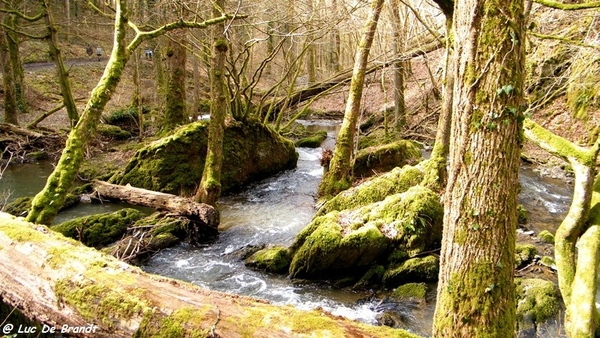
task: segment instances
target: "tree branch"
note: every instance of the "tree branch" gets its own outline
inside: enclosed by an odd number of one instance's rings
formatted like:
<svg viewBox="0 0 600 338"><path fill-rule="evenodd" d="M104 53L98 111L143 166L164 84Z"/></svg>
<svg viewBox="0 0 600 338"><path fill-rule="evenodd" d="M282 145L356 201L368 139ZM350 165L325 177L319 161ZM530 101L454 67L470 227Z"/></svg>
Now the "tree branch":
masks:
<svg viewBox="0 0 600 338"><path fill-rule="evenodd" d="M32 22L36 21L42 18L43 14L42 12L34 16L28 16L23 13L19 11L14 10L5 8L0 8L0 12L8 14L12 14L17 16L27 21Z"/></svg>
<svg viewBox="0 0 600 338"><path fill-rule="evenodd" d="M541 34L542 33L529 32L529 34L540 39L549 40L557 40L568 44L575 45L580 47L591 48L600 51L600 46L583 43L583 42L566 38L565 37L549 35Z"/></svg>

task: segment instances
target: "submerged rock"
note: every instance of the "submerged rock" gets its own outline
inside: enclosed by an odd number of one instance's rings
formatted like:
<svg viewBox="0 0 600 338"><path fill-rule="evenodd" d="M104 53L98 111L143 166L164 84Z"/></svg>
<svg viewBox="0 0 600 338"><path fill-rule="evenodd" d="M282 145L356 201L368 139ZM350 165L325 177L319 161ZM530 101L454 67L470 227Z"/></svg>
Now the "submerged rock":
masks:
<svg viewBox="0 0 600 338"><path fill-rule="evenodd" d="M183 126L172 135L156 141L138 151L130 161L122 174L114 182L123 185L128 184L141 188L186 196L193 194L200 181L205 161L207 145L207 121L200 121ZM244 185L296 166L298 155L295 151L293 142L284 138L269 128L257 122L249 120L244 122L229 121L224 132L223 155L223 165L221 177L222 192L238 189Z"/></svg>
<svg viewBox="0 0 600 338"><path fill-rule="evenodd" d="M313 278L346 270L363 271L380 261L387 261L387 256L396 249L406 253L406 258L413 257L425 251L438 247L441 239L443 211L438 195L427 188L420 186L415 186L402 193L389 196L382 201L370 204L353 210L333 211L315 218L297 237L290 250L294 253L289 272L292 278Z"/></svg>

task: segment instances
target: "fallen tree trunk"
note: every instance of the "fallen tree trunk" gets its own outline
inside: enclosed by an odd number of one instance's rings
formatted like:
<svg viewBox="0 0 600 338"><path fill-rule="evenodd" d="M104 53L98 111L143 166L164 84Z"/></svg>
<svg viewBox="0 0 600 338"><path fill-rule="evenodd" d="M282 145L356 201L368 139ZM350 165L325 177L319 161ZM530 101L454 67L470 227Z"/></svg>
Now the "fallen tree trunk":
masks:
<svg viewBox="0 0 600 338"><path fill-rule="evenodd" d="M287 306L272 306L263 301L208 290L186 283L145 273L140 270L49 230L44 226L27 223L6 213L0 213L0 297L5 304L18 308L27 317L40 323L57 334L69 329L72 336L107 337L198 337L294 337L317 336L340 337L416 337L403 331L384 327L376 327L354 322L317 311L303 311ZM15 334L19 323L4 323L3 334ZM12 330L7 330L7 324L15 325Z"/></svg>
<svg viewBox="0 0 600 338"><path fill-rule="evenodd" d="M268 110L272 108L272 118L275 119L278 113L283 109L285 105L293 106L303 102L336 86L349 83L352 77L353 69L348 69L341 72L333 78L312 85L294 92L292 96L288 98L285 97L274 102L265 104L261 109L261 116L265 116ZM444 46L443 40L435 40L403 54L397 58L372 65L365 70L365 75L390 66L400 61L406 61L411 59L434 51Z"/></svg>
<svg viewBox="0 0 600 338"><path fill-rule="evenodd" d="M196 203L190 199L170 194L164 193L133 187L130 184L123 186L96 180L93 183L93 187L99 198L124 201L130 204L150 207L160 211L166 211L184 216L196 221L201 221L210 227L217 228L219 221L218 213L212 206L202 203Z"/></svg>

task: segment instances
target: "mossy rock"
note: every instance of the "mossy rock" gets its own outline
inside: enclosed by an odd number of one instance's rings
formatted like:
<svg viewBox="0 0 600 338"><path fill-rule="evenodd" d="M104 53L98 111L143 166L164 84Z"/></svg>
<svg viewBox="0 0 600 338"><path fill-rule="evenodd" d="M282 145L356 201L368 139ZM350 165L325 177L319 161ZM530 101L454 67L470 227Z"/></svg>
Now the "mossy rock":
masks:
<svg viewBox="0 0 600 338"><path fill-rule="evenodd" d="M404 301L420 303L425 303L428 289L426 283L408 283L400 286L395 289L389 297L393 299L399 301Z"/></svg>
<svg viewBox="0 0 600 338"><path fill-rule="evenodd" d="M275 246L260 250L249 256L244 262L248 267L269 272L278 273L285 273L288 271L291 261L291 257L286 247L279 246Z"/></svg>
<svg viewBox="0 0 600 338"><path fill-rule="evenodd" d="M532 262L534 258L537 253L537 249L534 245L530 244L517 244L515 248L515 267L518 268L522 267Z"/></svg>
<svg viewBox="0 0 600 338"><path fill-rule="evenodd" d="M423 179L423 174L421 170L413 166L405 166L401 168L395 168L391 171L382 175L370 179L357 186L344 191L334 197L328 201L318 210L317 215L319 216L335 210L340 211L342 210L353 209L376 202L381 201L390 195L403 192L416 185Z"/></svg>
<svg viewBox="0 0 600 338"><path fill-rule="evenodd" d="M59 232L68 237L79 240L85 245L98 248L114 242L122 237L130 226L136 221L144 217L143 213L134 209L127 208L111 213L97 214L89 216L77 218L51 227L52 230Z"/></svg>
<svg viewBox="0 0 600 338"><path fill-rule="evenodd" d="M549 244L554 244L555 240L554 235L547 230L543 230L538 234L538 238L543 242Z"/></svg>
<svg viewBox="0 0 600 338"><path fill-rule="evenodd" d="M321 130L308 137L302 138L295 142L295 146L297 147L316 148L320 147L320 146L327 137L327 132L323 130Z"/></svg>
<svg viewBox="0 0 600 338"><path fill-rule="evenodd" d="M141 188L186 196L193 194L201 178L206 154L208 121L200 121L182 127L169 136L156 141L137 151L122 174L113 181L122 185L129 184ZM298 156L292 142L284 138L269 128L255 121L249 120L244 122L228 121L224 132L223 155L223 165L221 177L222 192L234 190L252 182L296 166Z"/></svg>
<svg viewBox="0 0 600 338"><path fill-rule="evenodd" d="M517 304L517 320L520 324L526 321L531 321L536 324L541 323L556 316L561 309L560 296L558 288L553 282L541 279L515 279Z"/></svg>
<svg viewBox="0 0 600 338"><path fill-rule="evenodd" d="M523 205L519 204L517 207L518 217L518 224L527 224L528 220L528 213L526 209L525 209Z"/></svg>
<svg viewBox="0 0 600 338"><path fill-rule="evenodd" d="M438 257L431 255L424 257L417 257L409 259L397 266L388 269L385 273L383 279L384 285L391 287L409 282L429 282L437 280L439 271L439 261Z"/></svg>
<svg viewBox="0 0 600 338"><path fill-rule="evenodd" d="M357 154L354 162L353 173L353 177L369 177L377 173L387 172L396 167L401 167L407 164L414 164L422 160L421 154L417 146L412 142L405 140L402 140L392 143L374 147L370 147L360 150Z"/></svg>
<svg viewBox="0 0 600 338"><path fill-rule="evenodd" d="M123 129L118 126L106 124L99 124L97 130L100 135L106 138L117 140L124 140L128 139L132 137L131 133Z"/></svg>
<svg viewBox="0 0 600 338"><path fill-rule="evenodd" d="M403 193L390 196L380 202L373 203L357 209L338 212L333 211L323 216L315 217L311 223L300 232L290 250L294 254L290 268L291 277L306 278L316 277L325 272L354 269L357 273L380 260L384 260L390 249L402 250L410 257L439 246L442 232L443 209L439 201L439 196L427 188L416 186Z"/></svg>
<svg viewBox="0 0 600 338"><path fill-rule="evenodd" d="M375 265L370 268L367 271L359 280L360 281L356 282L352 288L354 290L363 290L377 286L381 284L385 271L385 267L382 265Z"/></svg>

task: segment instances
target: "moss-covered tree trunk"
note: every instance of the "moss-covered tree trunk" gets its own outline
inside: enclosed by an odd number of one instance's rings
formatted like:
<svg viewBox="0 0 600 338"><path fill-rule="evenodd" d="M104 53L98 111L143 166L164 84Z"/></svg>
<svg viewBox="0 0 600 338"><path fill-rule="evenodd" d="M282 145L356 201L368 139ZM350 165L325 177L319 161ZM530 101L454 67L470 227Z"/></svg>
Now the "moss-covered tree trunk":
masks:
<svg viewBox="0 0 600 338"><path fill-rule="evenodd" d="M371 11L363 29L363 33L356 52L355 61L344 118L337 138L335 150L328 170L319 186L319 194L322 196L332 196L347 188L351 185L351 173L357 123L360 111L360 106L369 54L383 5L384 0L372 0L371 5Z"/></svg>
<svg viewBox="0 0 600 338"><path fill-rule="evenodd" d="M112 96L116 87L120 80L124 68L133 51L144 41L157 37L170 30L186 27L195 28L203 28L222 22L228 18L224 15L217 18L207 20L203 22L190 22L182 20L167 24L151 31L136 30L136 35L128 44L126 40L126 29L128 25L135 26L134 22L129 22L126 0L116 0L115 5L115 18L114 45L109 59L98 85L94 88L78 122L70 133L63 151L56 167L48 179L44 188L34 198L27 219L31 222L46 224L51 224L56 215L63 204L66 196L84 159L84 147L95 132L104 107Z"/></svg>
<svg viewBox="0 0 600 338"><path fill-rule="evenodd" d="M225 25L214 25L212 29L213 42L210 75L210 91L211 95L210 118L208 136L207 153L200 186L195 196L196 201L208 204L214 206L221 193L221 173L223 158L223 143L225 118L227 111L227 84L225 74L226 71L225 64L228 48L228 43L224 35ZM216 8L213 12L215 16L219 14L224 5L224 0L217 0L214 4L220 8Z"/></svg>
<svg viewBox="0 0 600 338"><path fill-rule="evenodd" d="M442 101L441 110L438 122L435 141L430 159L427 162L423 184L436 191L440 191L446 186L447 178L447 160L450 144L450 134L452 113L454 82L454 74L453 67L454 63L453 56L453 30L452 26L453 14L453 4L451 0L437 0L438 5L442 10L445 16L446 30L446 47L444 77L442 93Z"/></svg>
<svg viewBox="0 0 600 338"><path fill-rule="evenodd" d="M4 92L4 122L16 125L18 125L18 115L15 90L12 67L11 66L10 57L7 40L8 38L6 28L0 27L0 65L2 68L2 73ZM3 23L6 19L7 14L4 14Z"/></svg>
<svg viewBox="0 0 600 338"><path fill-rule="evenodd" d="M565 331L569 337L589 337L600 336L600 315L596 308L597 279L600 261L600 175L596 171L596 166L600 150L600 137L591 148L582 148L548 131L531 120L526 120L524 125L526 137L541 147L569 162L575 173L575 183L572 203L567 215L557 230L555 236L555 257L558 270L559 287L566 307L565 320Z"/></svg>
<svg viewBox="0 0 600 338"><path fill-rule="evenodd" d="M13 75L13 79L15 88L15 97L18 113L28 113L28 105L25 96L24 71L19 48L19 36L17 32L18 26L18 19L16 15L7 15L7 19L5 25L10 28L6 33L7 43Z"/></svg>
<svg viewBox="0 0 600 338"><path fill-rule="evenodd" d="M186 103L186 71L185 67L187 58L186 55L186 49L184 45L186 35L182 32L177 32L170 41L166 54L168 61L168 67L169 71L167 83L165 104L166 103L163 127L166 131L172 129L187 122Z"/></svg>
<svg viewBox="0 0 600 338"><path fill-rule="evenodd" d="M404 61L397 61L392 65L393 79L394 107L394 124L396 129L399 130L406 125L406 119L404 89ZM400 14L399 0L390 0L390 9L392 20L392 30L393 28L392 41L393 57L396 58L400 55L403 50L401 46L403 40L402 31L403 26Z"/></svg>
<svg viewBox="0 0 600 338"><path fill-rule="evenodd" d="M523 19L523 2L519 0L504 1L496 0L466 0L457 2L454 8L454 26L455 78L451 138L453 142L450 147L448 181L445 197L444 229L440 259L440 270L438 292L433 331L434 337L515 337L515 304L514 269L515 235L517 220L517 197L521 139L525 39Z"/></svg>
<svg viewBox="0 0 600 338"><path fill-rule="evenodd" d="M48 0L42 0L42 3L44 20L47 30L47 34L46 38L48 43L50 56L56 67L58 79L64 104L72 127L77 123L79 116L71 88L68 73L65 67L61 51L58 42L58 32L53 18Z"/></svg>

